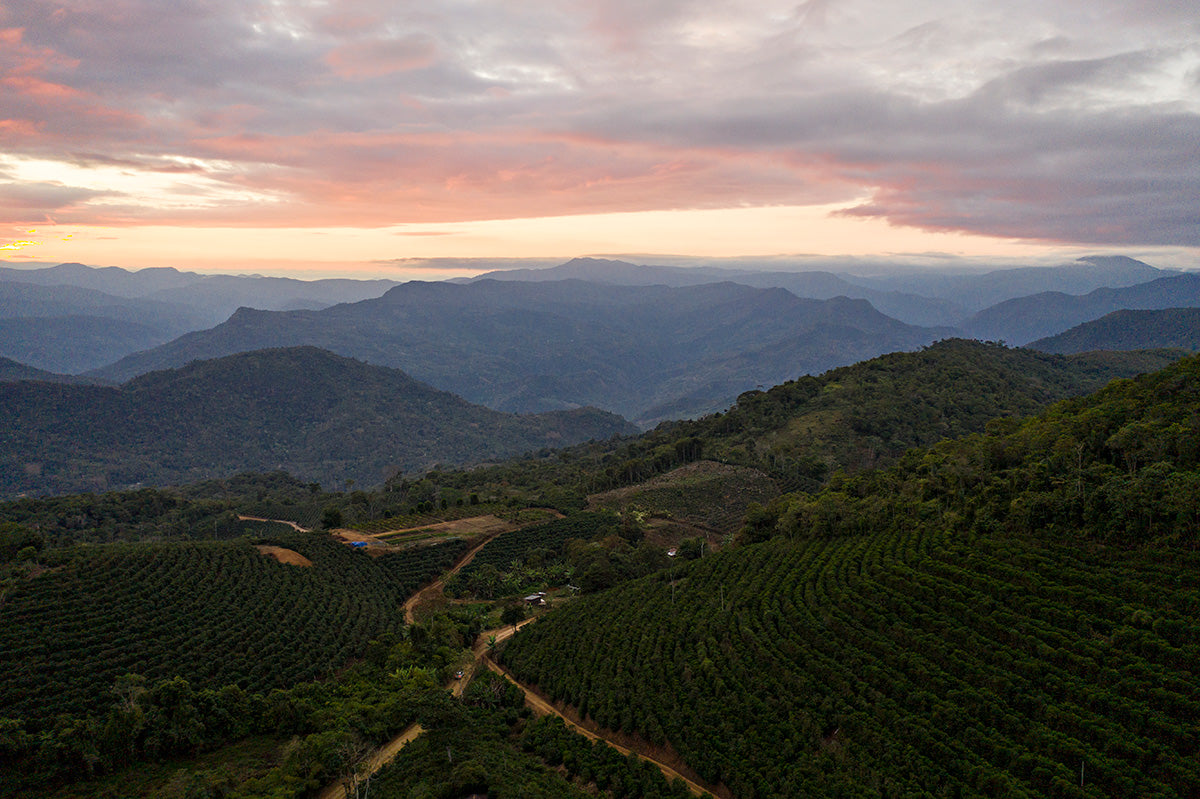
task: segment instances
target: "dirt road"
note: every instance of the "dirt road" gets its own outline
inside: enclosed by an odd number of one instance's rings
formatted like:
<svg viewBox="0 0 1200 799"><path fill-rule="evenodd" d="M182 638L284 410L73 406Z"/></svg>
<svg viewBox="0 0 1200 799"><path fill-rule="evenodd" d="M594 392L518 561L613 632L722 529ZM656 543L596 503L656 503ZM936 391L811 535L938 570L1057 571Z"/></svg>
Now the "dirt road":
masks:
<svg viewBox="0 0 1200 799"><path fill-rule="evenodd" d="M591 740L602 740L623 754L632 754L658 767L668 781L678 778L697 796L707 793L716 796L720 794L695 782L659 760L626 747L578 724L566 716L543 697L518 681L501 666L488 657L492 647L508 639L519 629L536 621L538 617L531 617L514 626L506 626L482 632L477 638L472 650L472 663L463 670L463 677L452 681L448 686L455 697L461 697L481 663L521 689L529 706L540 715L552 714L561 717L570 728ZM391 761L406 745L424 732L420 724L412 724L378 750L370 759L366 775L373 774ZM346 799L344 787L339 783L327 787L318 795L318 799ZM471 551L468 557L481 548L482 544Z"/></svg>
<svg viewBox="0 0 1200 799"><path fill-rule="evenodd" d="M369 761L364 776L372 775L393 760L401 749L424 732L420 724L412 724L399 735L391 740L372 755ZM328 786L318 794L318 799L346 799L346 793L344 785L340 782Z"/></svg>
<svg viewBox="0 0 1200 799"><path fill-rule="evenodd" d="M299 532L311 532L311 530L303 527L293 521L277 519L272 519L243 515L238 515L238 520L268 522L274 522L290 526Z"/></svg>
<svg viewBox="0 0 1200 799"><path fill-rule="evenodd" d="M492 637L498 643L512 636L516 630L511 625L486 631L479 635L472 650L473 658L471 665L464 672L464 677L451 682L449 686L455 697L461 697L481 660L486 656ZM414 723L384 745L371 756L363 776L370 776L392 761L405 746L425 731L420 725ZM328 786L318 795L318 799L346 799L345 787L339 782ZM533 622L535 617L521 621L517 628Z"/></svg>
<svg viewBox="0 0 1200 799"><path fill-rule="evenodd" d="M446 581L472 561L478 552L502 531L497 531L488 535L484 540L469 551L447 572L440 578L416 592L403 605L406 624L412 624L414 620L414 608L422 599L436 592L440 592Z"/></svg>
<svg viewBox="0 0 1200 799"><path fill-rule="evenodd" d="M484 661L489 669L505 678L521 689L525 696L527 705L538 715L555 715L562 719L572 730L593 741L601 740L623 754L627 755L631 754L657 767L668 781L678 779L685 783L693 794L699 796L707 793L715 796L720 795L713 789L706 788L676 771L665 763L638 751L630 749L578 724L566 716L546 699L515 679L507 670L485 655Z"/></svg>

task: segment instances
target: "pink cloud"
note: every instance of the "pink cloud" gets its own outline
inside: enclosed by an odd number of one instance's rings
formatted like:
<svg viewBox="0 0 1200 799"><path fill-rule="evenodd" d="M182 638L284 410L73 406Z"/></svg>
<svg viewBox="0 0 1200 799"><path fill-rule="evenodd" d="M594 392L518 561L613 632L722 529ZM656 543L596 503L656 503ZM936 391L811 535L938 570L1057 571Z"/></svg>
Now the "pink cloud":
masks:
<svg viewBox="0 0 1200 799"><path fill-rule="evenodd" d="M56 83L49 82L32 76L7 76L0 79L0 85L15 92L25 95L38 101L59 100L81 97L81 92L71 87Z"/></svg>
<svg viewBox="0 0 1200 799"><path fill-rule="evenodd" d="M1192 242L1200 229L1195 210L1197 114L1193 99L1150 103L1140 92L1195 55L1193 36L1178 29L1188 4L1106 29L1103 15L1086 31L1073 24L1072 3L997 18L983 31L971 15L994 12L982 1L951 17L937 3L909 0L866 19L829 0L762 2L737 8L704 0L539 0L486 4L402 4L365 0L316 5L223 0L194 4L142 0L78 3L27 0L6 6L0 37L0 143L6 155L197 177L171 184L176 199L193 192L229 198L226 204L141 201L46 193L33 207L77 222L369 225L605 212L841 202L869 195L873 199L852 212L920 227L1072 241L1084 238ZM1062 47L1036 50L1057 32ZM937 47L916 31L938 31Z"/></svg>

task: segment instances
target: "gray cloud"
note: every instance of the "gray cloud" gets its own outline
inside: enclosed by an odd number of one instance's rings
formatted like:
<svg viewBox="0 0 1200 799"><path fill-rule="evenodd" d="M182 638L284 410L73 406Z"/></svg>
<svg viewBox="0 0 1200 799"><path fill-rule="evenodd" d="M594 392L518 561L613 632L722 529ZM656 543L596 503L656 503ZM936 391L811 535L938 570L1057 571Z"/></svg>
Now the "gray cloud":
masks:
<svg viewBox="0 0 1200 799"><path fill-rule="evenodd" d="M290 199L257 212L267 224L283 220L384 223L667 208L870 200L850 212L922 227L1071 242L1197 245L1200 123L1200 26L1190 2L1131 4L1112 0L940 4L923 0L760 0L756 2L600 0L413 4L357 0L318 5L223 0L145 0L69 5L32 0L0 8L0 27L9 31L0 52L0 146L14 156L54 157L76 164L197 174ZM83 192L62 203L84 217L90 196ZM134 203L121 214L161 217ZM223 212L208 206L193 213L211 218Z"/></svg>
<svg viewBox="0 0 1200 799"><path fill-rule="evenodd" d="M88 200L111 195L106 192L42 183L32 183L0 182L0 206L7 221L13 224L40 224L50 221L59 221Z"/></svg>

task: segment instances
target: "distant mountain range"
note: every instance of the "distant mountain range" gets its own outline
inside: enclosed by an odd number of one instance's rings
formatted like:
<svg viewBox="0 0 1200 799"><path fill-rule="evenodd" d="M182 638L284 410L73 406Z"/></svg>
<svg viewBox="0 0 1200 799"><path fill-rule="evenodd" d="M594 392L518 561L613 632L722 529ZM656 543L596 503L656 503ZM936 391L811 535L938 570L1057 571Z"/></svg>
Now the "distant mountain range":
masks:
<svg viewBox="0 0 1200 799"><path fill-rule="evenodd" d="M638 432L636 428L614 414L590 408L520 417L490 410L419 382L394 369L372 366L311 347L250 352L144 375L118 388L38 382L0 382L0 494L103 491L136 484L175 484L244 471L286 470L302 478L337 486L347 479L374 486L396 471L424 471L436 465L460 465L508 457L525 452Z"/></svg>
<svg viewBox="0 0 1200 799"><path fill-rule="evenodd" d="M1079 325L1055 336L1040 339L1029 344L1031 348L1052 353L1069 354L1102 350L1132 350L1162 348L1175 348L1193 351L1200 350L1200 308L1171 308L1160 310L1121 310L1106 315L1097 320Z"/></svg>
<svg viewBox="0 0 1200 799"><path fill-rule="evenodd" d="M399 282L385 279L366 280L336 279L303 280L255 275L214 275L180 271L169 267L130 271L116 267L95 268L76 263L64 263L50 268L32 270L26 269L0 268L0 282L16 282L46 286L70 286L89 289L122 298L149 300L192 309L201 322L188 329L201 329L223 321L240 306L269 310L317 309L343 302L351 302L379 296Z"/></svg>
<svg viewBox="0 0 1200 799"><path fill-rule="evenodd" d="M887 277L871 277L825 271L760 271L699 266L689 267L642 265L622 261L579 257L559 266L545 269L517 269L490 272L473 279L540 281L575 279L624 285L660 285L681 286L727 281L763 288L782 287L801 297L825 299L841 296L866 300L883 313L910 324L930 326L958 326L975 312L1006 300L1049 291L1080 295L1101 287L1127 287L1173 274L1126 256L1089 256L1068 264L1050 267L1020 267L968 274L949 274L940 270L898 273Z"/></svg>
<svg viewBox="0 0 1200 799"><path fill-rule="evenodd" d="M185 332L206 326L206 318L193 308L154 300L119 297L91 289L65 285L49 286L0 280L0 355L52 372L76 373L95 368L130 353L162 344Z"/></svg>
<svg viewBox="0 0 1200 799"><path fill-rule="evenodd" d="M954 274L932 269L870 278L853 278L856 282L883 290L904 292L950 301L973 313L1010 299L1048 292L1059 292L1072 295L1085 294L1099 288L1121 288L1136 285L1174 274L1126 256L1088 256L1071 263L1048 267L1022 267L998 269L982 273Z"/></svg>
<svg viewBox="0 0 1200 799"><path fill-rule="evenodd" d="M998 270L979 274L912 273L870 278L847 274L643 265L582 257L552 268L507 270L474 279L441 283L335 280L308 281L252 276L211 276L166 269L127 270L67 264L40 270L0 269L0 355L52 373L85 373L116 384L151 370L267 347L313 345L380 365L399 368L440 388L503 411L534 412L592 405L612 409L644 425L723 409L743 391L955 335L1024 344L1126 307L1149 309L1200 305L1200 277L1167 272L1123 256L1094 256L1061 266Z"/></svg>
<svg viewBox="0 0 1200 799"><path fill-rule="evenodd" d="M966 315L966 310L954 302L895 291L882 291L856 284L846 277L824 271L784 272L762 272L712 267L684 267L641 265L615 260L588 258L577 258L559 266L546 269L521 269L490 272L462 282L473 282L487 279L540 282L574 279L618 285L642 286L659 285L677 287L693 286L718 282L732 282L758 288L784 288L801 298L830 299L838 296L867 300L879 311L905 323L922 326L950 326Z"/></svg>
<svg viewBox="0 0 1200 799"><path fill-rule="evenodd" d="M1081 296L1048 292L1006 301L980 312L964 323L963 329L969 336L983 340L1002 340L1019 345L1057 334L1082 323L1094 320L1118 310L1157 310L1172 308L1200 306L1200 274L1187 273L1155 279L1150 282L1124 288L1100 288Z"/></svg>
<svg viewBox="0 0 1200 799"><path fill-rule="evenodd" d="M950 331L905 325L878 312L867 301L842 298L823 300L802 299L783 289L757 289L727 282L687 287L605 285L574 280L537 283L487 280L464 285L412 282L393 288L380 298L313 311L272 312L241 309L223 324L119 361L92 375L118 382L148 371L252 349L309 344L376 364L400 368L421 380L490 407L513 412L532 412L586 406L605 407L647 426L665 418L723 409L747 387L773 384L887 352L921 347Z"/></svg>
<svg viewBox="0 0 1200 799"><path fill-rule="evenodd" d="M325 280L310 281L252 276L204 275L167 268L130 271L114 267L93 268L77 264L62 264L44 269L0 268L0 355L51 372L78 373L101 367L132 353L163 344L186 332L208 328L227 319L239 306L268 309L323 308L336 303L376 297L397 283L393 281Z"/></svg>

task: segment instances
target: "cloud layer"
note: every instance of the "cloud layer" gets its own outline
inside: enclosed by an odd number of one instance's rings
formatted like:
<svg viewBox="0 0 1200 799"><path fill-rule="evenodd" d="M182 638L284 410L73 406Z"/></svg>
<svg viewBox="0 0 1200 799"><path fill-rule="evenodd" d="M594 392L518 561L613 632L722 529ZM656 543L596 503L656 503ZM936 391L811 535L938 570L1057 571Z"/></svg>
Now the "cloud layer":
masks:
<svg viewBox="0 0 1200 799"><path fill-rule="evenodd" d="M1200 16L1185 2L934 2L866 0L715 2L708 0L498 0L400 4L378 0L70 0L0 0L0 224L195 224L365 226L667 209L856 203L848 213L929 229L1069 243L1200 246Z"/></svg>

